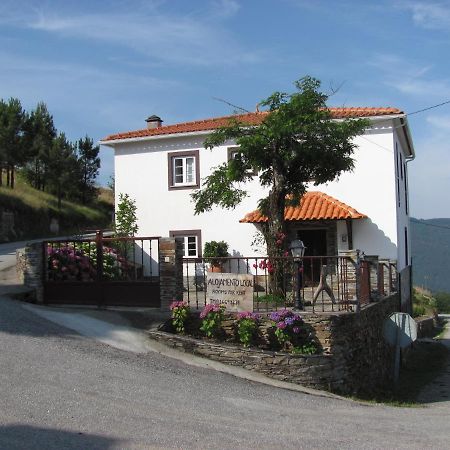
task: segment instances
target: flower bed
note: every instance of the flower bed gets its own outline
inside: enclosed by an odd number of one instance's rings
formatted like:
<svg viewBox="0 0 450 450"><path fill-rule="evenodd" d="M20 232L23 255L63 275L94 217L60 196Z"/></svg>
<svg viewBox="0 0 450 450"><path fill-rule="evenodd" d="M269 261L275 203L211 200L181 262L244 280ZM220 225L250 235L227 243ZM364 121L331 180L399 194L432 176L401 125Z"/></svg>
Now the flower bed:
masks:
<svg viewBox="0 0 450 450"><path fill-rule="evenodd" d="M164 325L163 330L176 334L180 334L202 339L208 339L223 342L239 344L245 347L250 347L296 354L315 354L320 352L320 344L314 337L312 328L304 322L301 316L287 309L272 313L268 316L247 312L233 313L227 312L225 307L211 304L206 306L199 314L192 312L185 302L178 301L171 304L172 318Z"/></svg>

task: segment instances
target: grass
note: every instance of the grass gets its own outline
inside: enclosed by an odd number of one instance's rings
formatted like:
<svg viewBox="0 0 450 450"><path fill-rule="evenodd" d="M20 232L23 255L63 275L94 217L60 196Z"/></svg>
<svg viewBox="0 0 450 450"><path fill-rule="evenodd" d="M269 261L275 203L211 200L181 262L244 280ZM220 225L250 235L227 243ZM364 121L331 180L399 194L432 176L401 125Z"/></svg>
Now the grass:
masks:
<svg viewBox="0 0 450 450"><path fill-rule="evenodd" d="M9 236L10 239L19 238L29 238L49 234L49 226L52 218L59 219L61 233L76 232L88 227L97 227L102 228L107 226L111 220L112 205L107 193L102 192L100 198L90 206L83 205L73 202L63 200L59 210L56 196L35 189L29 185L18 175L16 179L16 184L14 190L4 186L0 187L0 209L14 212L14 224L15 236Z"/></svg>

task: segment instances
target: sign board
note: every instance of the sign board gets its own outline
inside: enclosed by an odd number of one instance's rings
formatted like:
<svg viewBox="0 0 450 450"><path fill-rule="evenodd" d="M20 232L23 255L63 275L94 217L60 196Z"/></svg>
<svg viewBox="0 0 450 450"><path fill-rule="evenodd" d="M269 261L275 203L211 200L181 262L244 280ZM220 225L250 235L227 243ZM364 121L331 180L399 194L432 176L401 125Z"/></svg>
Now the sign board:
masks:
<svg viewBox="0 0 450 450"><path fill-rule="evenodd" d="M383 335L385 339L390 345L395 346L394 377L395 382L397 383L399 379L400 363L400 349L408 346L417 339L417 325L413 318L408 313L393 313L389 318L385 320L383 330Z"/></svg>
<svg viewBox="0 0 450 450"><path fill-rule="evenodd" d="M393 313L384 323L383 335L386 341L391 345L395 346L397 345L401 348L405 348L417 339L417 325L414 319L409 314L403 313Z"/></svg>
<svg viewBox="0 0 450 450"><path fill-rule="evenodd" d="M229 311L253 311L254 279L252 274L214 273L207 273L207 298L210 303L214 304L225 305Z"/></svg>

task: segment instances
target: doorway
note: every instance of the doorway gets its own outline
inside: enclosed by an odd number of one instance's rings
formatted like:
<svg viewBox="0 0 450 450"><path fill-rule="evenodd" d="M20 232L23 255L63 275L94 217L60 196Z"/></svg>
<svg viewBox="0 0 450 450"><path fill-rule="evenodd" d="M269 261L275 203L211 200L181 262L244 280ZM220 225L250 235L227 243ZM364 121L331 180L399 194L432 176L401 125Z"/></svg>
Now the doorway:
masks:
<svg viewBox="0 0 450 450"><path fill-rule="evenodd" d="M318 283L320 278L320 273L322 264L326 264L326 259L322 260L319 258L309 258L307 257L327 256L327 229L310 229L308 230L297 230L296 234L296 238L302 240L306 248L305 251L305 258L303 263L304 271L304 281L306 285L314 285Z"/></svg>

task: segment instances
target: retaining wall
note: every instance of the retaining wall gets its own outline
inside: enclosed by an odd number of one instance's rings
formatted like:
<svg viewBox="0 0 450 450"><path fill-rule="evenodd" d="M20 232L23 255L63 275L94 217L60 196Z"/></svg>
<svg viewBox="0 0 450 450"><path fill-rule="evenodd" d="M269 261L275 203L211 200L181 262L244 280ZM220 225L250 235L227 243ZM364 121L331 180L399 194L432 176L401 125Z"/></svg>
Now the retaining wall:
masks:
<svg viewBox="0 0 450 450"><path fill-rule="evenodd" d="M399 310L399 300L396 294L360 309L359 313L303 314L304 323L312 330L314 339L322 346L323 353L318 355L298 355L243 347L238 345L196 339L160 331L149 331L148 335L153 339L163 342L167 345L184 351L209 358L224 363L241 367L258 372L275 379L291 382L315 388L348 394L355 394L380 390L392 381L394 357L393 349L386 344L382 336L383 322L391 313Z"/></svg>

